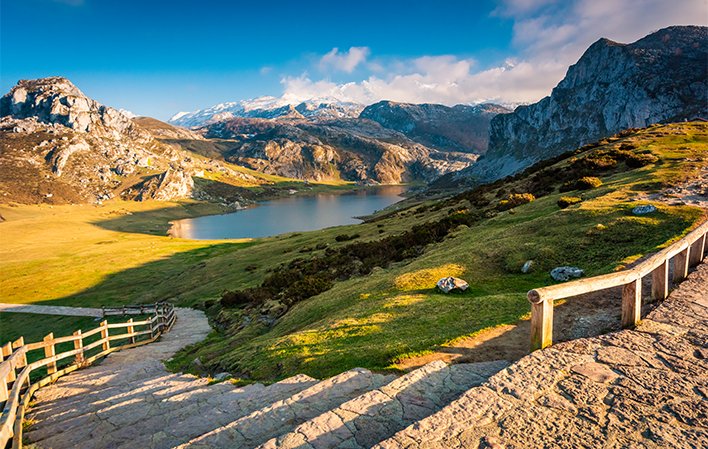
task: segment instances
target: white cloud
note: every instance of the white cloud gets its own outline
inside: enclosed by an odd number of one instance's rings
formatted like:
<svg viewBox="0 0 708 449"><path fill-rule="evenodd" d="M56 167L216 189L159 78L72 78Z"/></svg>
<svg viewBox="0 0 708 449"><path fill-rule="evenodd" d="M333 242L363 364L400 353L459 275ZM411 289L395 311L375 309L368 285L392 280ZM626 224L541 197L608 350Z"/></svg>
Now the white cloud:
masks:
<svg viewBox="0 0 708 449"><path fill-rule="evenodd" d="M347 51L343 52L339 52L339 49L335 47L321 58L319 62L320 69L324 71L330 70L334 70L348 73L352 73L359 65L365 62L370 53L370 49L367 47L352 47Z"/></svg>
<svg viewBox="0 0 708 449"><path fill-rule="evenodd" d="M625 43L634 41L665 26L691 24L708 25L708 0L625 0L621 2L614 0L505 0L491 15L513 20L513 42L517 52L495 67L483 68L477 67L476 61L455 56L424 56L403 60L369 59L370 52L368 47L353 47L342 53L336 47L320 59L319 66L323 72L335 70L350 74L363 64L368 70L368 76L358 81L339 83L328 80L313 80L307 74L282 79L285 95L297 99L327 96L347 101L370 103L385 99L408 102L429 102L450 104L492 101L510 104L536 101L549 94L551 90L563 77L569 65L575 63L590 44L602 37Z"/></svg>

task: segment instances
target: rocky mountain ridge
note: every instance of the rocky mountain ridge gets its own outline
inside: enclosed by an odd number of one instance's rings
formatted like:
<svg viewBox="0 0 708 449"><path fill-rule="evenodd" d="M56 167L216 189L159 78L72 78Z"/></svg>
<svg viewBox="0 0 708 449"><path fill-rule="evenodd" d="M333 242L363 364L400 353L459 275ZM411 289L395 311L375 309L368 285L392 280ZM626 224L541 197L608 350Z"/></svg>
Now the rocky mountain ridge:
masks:
<svg viewBox="0 0 708 449"><path fill-rule="evenodd" d="M365 108L359 117L376 121L384 127L401 132L411 139L429 147L447 151L465 152L479 154L484 154L488 148L489 124L492 118L499 114L511 112L506 108L497 104L463 105L457 105L450 107L439 104L420 104L400 103L389 101L381 101Z"/></svg>
<svg viewBox="0 0 708 449"><path fill-rule="evenodd" d="M674 26L657 31L631 44L623 44L604 39L599 40L589 47L577 63L569 68L565 77L553 90L551 95L532 105L517 107L513 113L498 115L491 120L489 152L473 166L456 176L460 181L486 182L512 174L541 160L546 159L629 128L642 128L654 123L667 123L708 116L708 28L697 26Z"/></svg>
<svg viewBox="0 0 708 449"><path fill-rule="evenodd" d="M410 139L400 132L382 127L379 123L365 119L343 119L310 121L298 120L272 120L239 118L215 123L198 130L207 138L229 139L234 144L222 154L225 160L266 173L316 181L340 179L365 183L397 183L423 180L430 181L444 174L462 169L473 163L477 156L473 154L441 151L427 147Z"/></svg>
<svg viewBox="0 0 708 449"><path fill-rule="evenodd" d="M100 201L115 197L140 200L167 200L196 196L204 197L203 192L195 192L193 177L215 175L251 182L258 182L253 176L232 169L222 162L200 157L177 146L165 144L146 128L117 110L90 99L68 80L59 76L34 80L22 80L0 100L0 201L25 203L76 203ZM163 136L199 139L203 138L189 131L166 126L161 131Z"/></svg>

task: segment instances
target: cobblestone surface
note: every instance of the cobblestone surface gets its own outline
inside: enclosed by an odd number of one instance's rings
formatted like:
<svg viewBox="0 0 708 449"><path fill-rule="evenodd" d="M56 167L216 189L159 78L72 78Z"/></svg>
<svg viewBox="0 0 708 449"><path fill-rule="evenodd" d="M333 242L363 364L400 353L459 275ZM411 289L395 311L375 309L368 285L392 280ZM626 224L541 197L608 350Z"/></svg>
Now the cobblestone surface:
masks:
<svg viewBox="0 0 708 449"><path fill-rule="evenodd" d="M602 336L562 343L530 355L492 377L483 385L469 390L458 399L435 414L412 425L375 447L380 448L602 448L703 448L708 446L708 267L704 263L634 330L626 330Z"/></svg>

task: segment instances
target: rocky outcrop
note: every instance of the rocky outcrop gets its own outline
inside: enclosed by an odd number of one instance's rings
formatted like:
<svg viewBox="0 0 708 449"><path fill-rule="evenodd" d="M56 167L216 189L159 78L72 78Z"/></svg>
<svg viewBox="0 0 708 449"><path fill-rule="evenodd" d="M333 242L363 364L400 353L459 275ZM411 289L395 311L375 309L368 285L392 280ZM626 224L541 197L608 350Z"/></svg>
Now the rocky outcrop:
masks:
<svg viewBox="0 0 708 449"><path fill-rule="evenodd" d="M139 138L147 141L150 137L142 130L135 126L130 118L117 110L103 105L87 97L66 78L58 77L50 77L33 80L20 80L16 86L6 95L0 99L0 117L10 116L17 119L34 118L41 123L52 124L61 124L77 132L83 133L106 134L118 139L127 135L134 139Z"/></svg>
<svg viewBox="0 0 708 449"><path fill-rule="evenodd" d="M138 193L136 199L141 201L151 199L162 201L184 198L191 196L194 186L194 184L191 173L183 169L173 169L171 168L166 171L149 179L138 186Z"/></svg>
<svg viewBox="0 0 708 449"><path fill-rule="evenodd" d="M365 108L359 117L379 122L383 127L401 132L409 138L426 146L440 150L484 154L488 148L489 124L492 118L498 114L511 112L507 108L493 104L483 104L474 106L458 105L451 107L438 104L420 104L398 103L390 101L381 101Z"/></svg>
<svg viewBox="0 0 708 449"><path fill-rule="evenodd" d="M516 172L538 161L554 156L629 128L644 127L653 123L673 122L708 116L708 76L707 72L708 50L708 28L695 26L675 26L658 31L632 44L624 44L602 39L591 45L577 63L569 68L566 75L549 96L532 105L518 107L512 114L499 114L491 120L489 151L476 165L463 173L459 177L483 181L494 180Z"/></svg>
<svg viewBox="0 0 708 449"><path fill-rule="evenodd" d="M223 196L229 196L229 203L242 200L236 187L225 193L230 184L220 183L218 198L208 191L195 191L192 175L214 173L221 179L234 179L252 184L259 182L252 175L228 168L223 162L204 159L184 150L184 143L204 145L205 139L200 135L151 119L133 120L115 109L102 105L86 96L66 78L52 77L35 80L22 80L0 99L0 198L3 202L36 203L43 202L58 204L100 201L116 197L122 198L168 200L193 196L222 202Z"/></svg>

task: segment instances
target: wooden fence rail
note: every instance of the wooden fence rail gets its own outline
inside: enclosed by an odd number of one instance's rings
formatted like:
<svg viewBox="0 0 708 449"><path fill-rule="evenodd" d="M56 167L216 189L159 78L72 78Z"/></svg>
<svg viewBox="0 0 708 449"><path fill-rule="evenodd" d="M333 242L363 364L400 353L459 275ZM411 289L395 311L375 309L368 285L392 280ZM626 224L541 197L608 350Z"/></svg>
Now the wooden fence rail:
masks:
<svg viewBox="0 0 708 449"><path fill-rule="evenodd" d="M623 327L628 328L636 326L641 318L642 292L642 281L645 276L651 275L651 295L653 300L664 300L669 294L669 266L673 260L673 272L672 281L677 284L687 276L689 267L694 266L701 262L706 252L706 242L708 231L707 221L680 240L652 256L630 269L608 274L535 289L528 292L527 297L531 305L531 351L541 349L551 345L553 341L553 302L557 300L614 287L622 287L621 322Z"/></svg>
<svg viewBox="0 0 708 449"><path fill-rule="evenodd" d="M0 354L0 403L2 410L0 417L0 449L6 448L12 439L12 449L22 449L22 425L25 409L36 390L77 369L89 365L112 352L153 342L172 327L176 319L174 307L166 302L148 306L129 307L128 310L144 310L146 314L153 314L149 320L135 321L131 318L125 322L109 324L106 320L102 321L97 328L84 332L78 330L69 336L55 337L53 333L48 334L42 341L26 344L22 337L1 347ZM28 363L26 354L39 350L43 351L43 359ZM41 368L46 368L46 375L33 383L30 378L31 372ZM133 314L132 312L122 313L125 308L104 309L104 316ZM73 343L73 349L56 354L56 345L64 343ZM73 363L60 369L57 362L74 356ZM88 352L100 347L99 353L88 356ZM113 329L127 329L124 333L113 333ZM127 341L121 345L111 345L115 341ZM90 338L97 334L101 335L94 341Z"/></svg>

